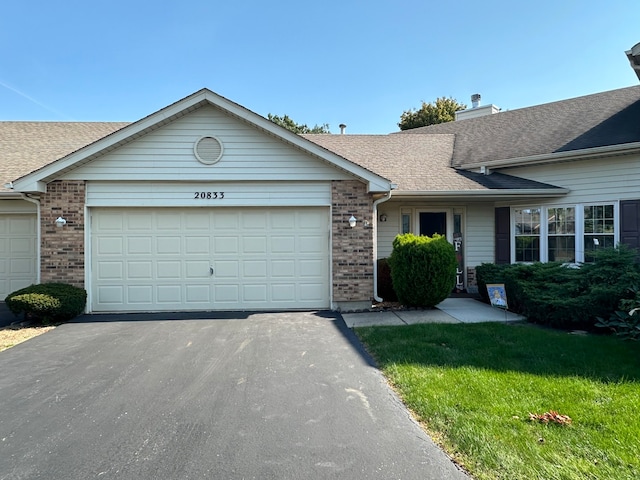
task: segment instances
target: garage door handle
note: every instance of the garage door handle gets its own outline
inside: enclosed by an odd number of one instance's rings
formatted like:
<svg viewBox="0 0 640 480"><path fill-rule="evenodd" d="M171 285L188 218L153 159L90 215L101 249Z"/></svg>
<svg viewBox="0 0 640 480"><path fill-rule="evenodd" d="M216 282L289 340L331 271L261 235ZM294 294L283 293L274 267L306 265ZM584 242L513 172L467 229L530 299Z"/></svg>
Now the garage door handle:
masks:
<svg viewBox="0 0 640 480"><path fill-rule="evenodd" d="M211 277L214 273L214 270L212 266L210 266L210 275Z"/></svg>

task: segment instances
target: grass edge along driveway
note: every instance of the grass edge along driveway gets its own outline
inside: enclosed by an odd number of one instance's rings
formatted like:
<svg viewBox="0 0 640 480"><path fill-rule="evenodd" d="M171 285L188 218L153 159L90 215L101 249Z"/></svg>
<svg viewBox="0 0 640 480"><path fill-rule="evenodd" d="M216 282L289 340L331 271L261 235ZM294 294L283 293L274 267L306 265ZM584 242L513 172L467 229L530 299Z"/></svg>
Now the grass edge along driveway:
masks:
<svg viewBox="0 0 640 480"><path fill-rule="evenodd" d="M409 326L357 328L356 332L391 384L427 431L455 460L476 479L640 479L640 342L626 342L614 337L591 335L575 335L522 323L514 324L485 323L461 325L426 324ZM569 418L562 422L531 420L529 414L537 414L543 420L555 412Z"/></svg>

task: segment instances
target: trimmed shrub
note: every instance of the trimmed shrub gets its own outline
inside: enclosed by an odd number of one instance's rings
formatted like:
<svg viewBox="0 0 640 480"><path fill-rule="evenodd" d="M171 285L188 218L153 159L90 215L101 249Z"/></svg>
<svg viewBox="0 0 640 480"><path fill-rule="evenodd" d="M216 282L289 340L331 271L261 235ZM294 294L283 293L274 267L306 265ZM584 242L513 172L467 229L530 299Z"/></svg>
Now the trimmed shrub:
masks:
<svg viewBox="0 0 640 480"><path fill-rule="evenodd" d="M378 274L377 277L377 294L385 301L394 302L398 300L397 295L393 288L391 273L391 269L387 258L382 258L377 261Z"/></svg>
<svg viewBox="0 0 640 480"><path fill-rule="evenodd" d="M455 279L457 263L454 247L443 236L436 234L432 237L418 236L411 234L397 235L393 243L393 250L389 260L393 287L400 302L408 306L433 307L449 296L455 285Z"/></svg>
<svg viewBox="0 0 640 480"><path fill-rule="evenodd" d="M44 284L32 285L9 294L5 300L8 307L15 315L22 313L29 319L38 319L45 323L70 320L84 311L87 295L84 289L61 283L46 283Z"/></svg>

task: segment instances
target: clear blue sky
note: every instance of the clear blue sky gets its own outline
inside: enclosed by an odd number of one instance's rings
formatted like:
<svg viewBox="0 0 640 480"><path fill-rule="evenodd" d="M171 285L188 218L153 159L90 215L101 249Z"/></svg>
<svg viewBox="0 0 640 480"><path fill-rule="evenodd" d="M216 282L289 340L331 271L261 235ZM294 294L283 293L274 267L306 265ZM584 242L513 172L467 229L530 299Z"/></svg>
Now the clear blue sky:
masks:
<svg viewBox="0 0 640 480"><path fill-rule="evenodd" d="M470 105L470 94L481 93L483 104L492 103L504 109L514 109L639 84L623 52L640 41L640 0L597 0L475 1L469 0L343 1L187 0L168 2L105 0L86 1L17 0L4 3L0 17L0 120L103 121L135 121L205 87L261 115L287 114L300 124L329 124L335 134L340 123L348 124L347 133L387 133L395 131L402 112L445 95Z"/></svg>

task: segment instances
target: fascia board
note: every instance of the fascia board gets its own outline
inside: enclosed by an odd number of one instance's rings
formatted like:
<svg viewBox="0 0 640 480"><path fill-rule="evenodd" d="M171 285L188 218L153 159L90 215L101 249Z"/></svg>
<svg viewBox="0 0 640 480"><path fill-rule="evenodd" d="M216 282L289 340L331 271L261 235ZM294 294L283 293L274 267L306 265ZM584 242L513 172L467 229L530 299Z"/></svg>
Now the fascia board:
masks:
<svg viewBox="0 0 640 480"><path fill-rule="evenodd" d="M394 192L393 199L404 198L410 199L423 198L433 199L436 198L449 198L453 197L460 198L464 197L478 199L488 197L500 198L511 197L560 197L570 193L570 190L565 188L555 188L551 189L522 189L478 190L439 191L420 191Z"/></svg>
<svg viewBox="0 0 640 480"><path fill-rule="evenodd" d="M476 169L483 166L488 167L510 167L525 166L556 163L608 156L625 155L640 153L640 142L627 143L629 144L607 146L549 154L544 154L513 158L509 159L494 160L467 164L460 168L467 170Z"/></svg>

